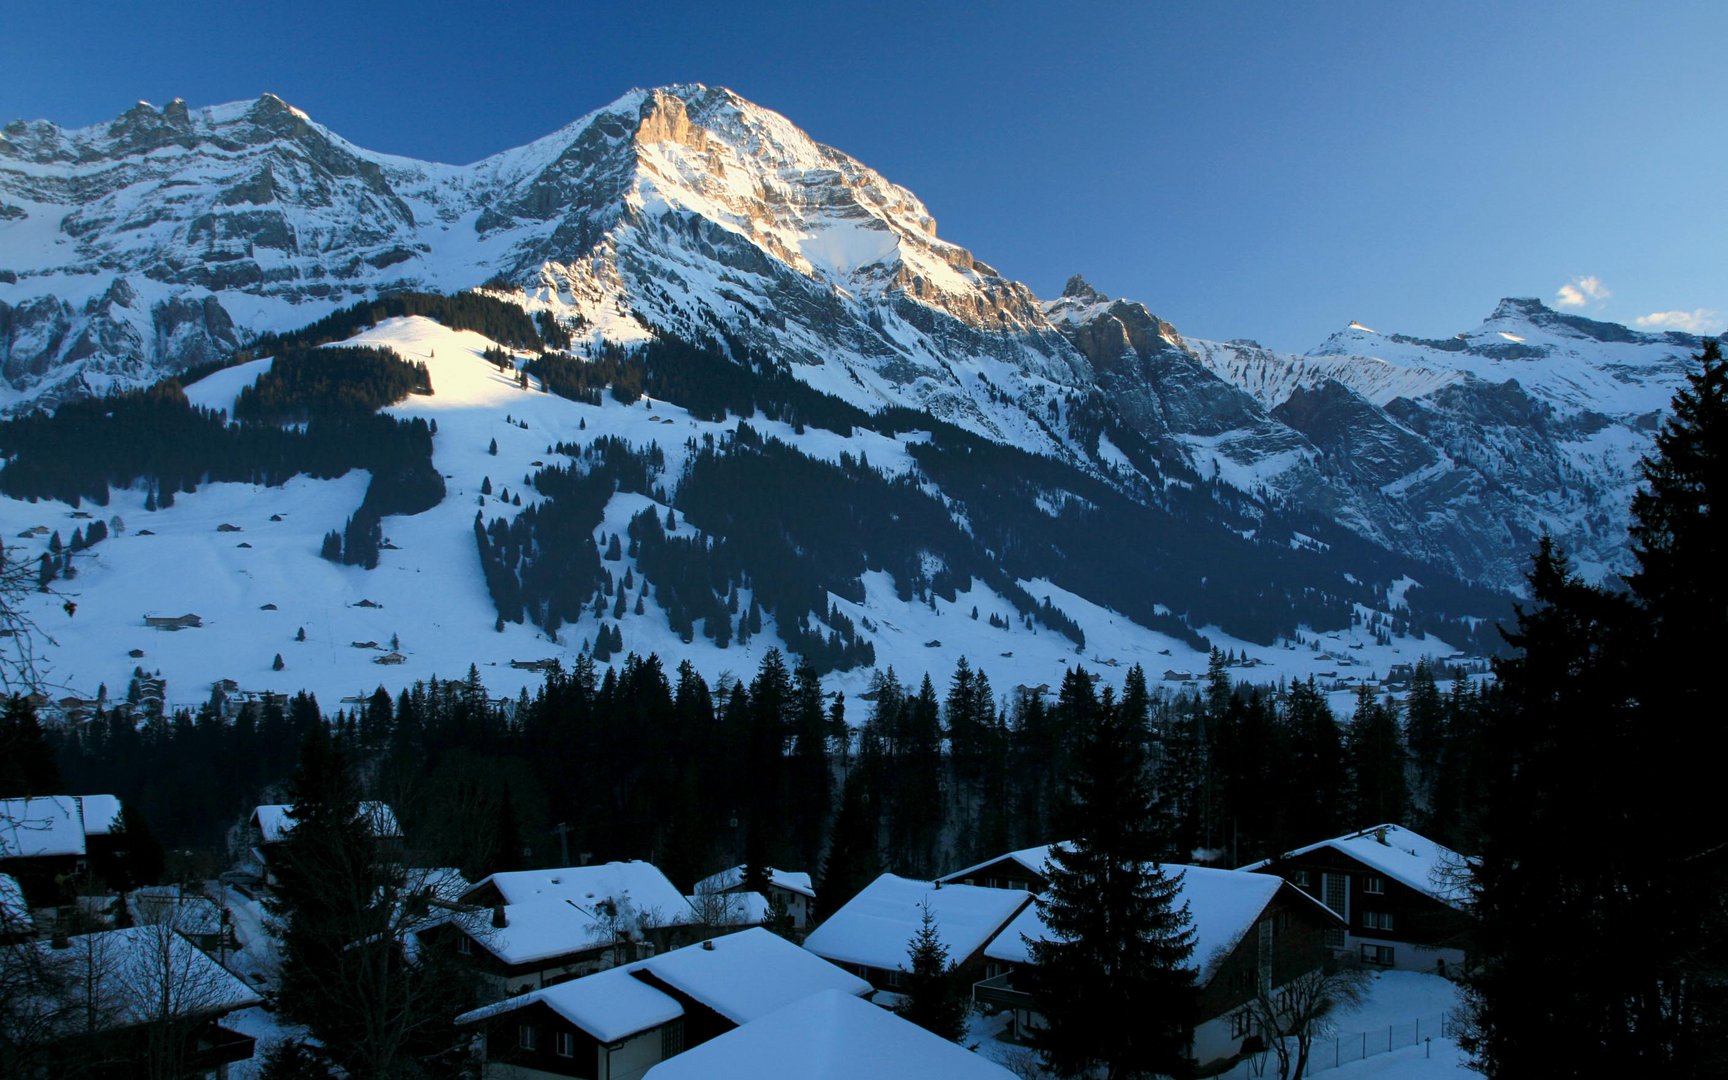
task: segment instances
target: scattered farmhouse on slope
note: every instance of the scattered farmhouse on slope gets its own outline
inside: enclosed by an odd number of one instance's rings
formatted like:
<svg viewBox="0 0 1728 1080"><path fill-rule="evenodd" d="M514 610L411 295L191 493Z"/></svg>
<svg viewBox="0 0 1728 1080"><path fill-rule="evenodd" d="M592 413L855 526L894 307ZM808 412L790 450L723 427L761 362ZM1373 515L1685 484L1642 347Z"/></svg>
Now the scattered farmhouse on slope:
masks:
<svg viewBox="0 0 1728 1080"><path fill-rule="evenodd" d="M1030 892L921 881L884 873L810 933L803 947L864 977L878 990L898 991L909 963L908 942L921 927L923 907L927 903L959 978L970 982L983 976L983 947L1032 901Z"/></svg>
<svg viewBox="0 0 1728 1080"><path fill-rule="evenodd" d="M866 982L761 928L752 928L523 994L458 1016L457 1025L475 1025L482 1034L486 1076L491 1080L531 1076L603 1078L618 1080L640 1077L649 1067L813 994L832 992L847 996L868 994Z"/></svg>
<svg viewBox="0 0 1728 1080"><path fill-rule="evenodd" d="M1333 943L1376 966L1446 973L1463 965L1467 866L1463 856L1405 827L1388 824L1312 844L1241 869L1281 876L1335 912L1346 924Z"/></svg>

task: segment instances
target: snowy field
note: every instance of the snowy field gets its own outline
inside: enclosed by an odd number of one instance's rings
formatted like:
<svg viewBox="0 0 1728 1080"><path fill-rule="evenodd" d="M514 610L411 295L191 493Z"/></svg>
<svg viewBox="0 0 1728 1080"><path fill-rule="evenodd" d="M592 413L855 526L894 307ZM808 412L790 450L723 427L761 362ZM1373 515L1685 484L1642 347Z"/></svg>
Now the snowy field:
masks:
<svg viewBox="0 0 1728 1080"><path fill-rule="evenodd" d="M1453 1039L1439 1036L1440 1017L1459 1008L1460 1002L1456 985L1436 975L1404 971L1377 972L1362 1005L1335 1018L1327 1035L1315 1039L1309 1075L1335 1076L1339 1080L1442 1080L1461 1080L1474 1075L1465 1066L1466 1058ZM970 1017L964 1043L1027 1079L1044 1076L1031 1049L1004 1038L1010 1019L1007 1013L987 1017L975 1011ZM1263 1073L1249 1060L1222 1074L1220 1080L1241 1080L1276 1075L1276 1060L1268 1058ZM1387 1052L1388 1028L1393 1029L1395 1048ZM1421 1041L1413 1041L1410 1035L1419 1033Z"/></svg>
<svg viewBox="0 0 1728 1080"><path fill-rule="evenodd" d="M78 577L56 583L59 594L27 598L52 696L120 697L135 666L165 676L170 707L197 708L218 680L233 679L244 691L313 692L327 711L382 687L393 693L419 679L464 677L473 663L494 697L538 686L540 675L510 667L510 660L573 659L598 629L591 610L551 640L535 626L508 624L498 633L472 537L474 514L510 517L521 511L502 497L507 492L529 506L538 497L524 481L540 466L561 463L548 449L561 441L582 446L605 434L663 449L673 479L689 455L688 441L737 429L737 418L706 422L663 402L582 404L519 385L480 357L490 340L415 317L390 320L354 339L428 364L435 394L410 398L389 412L435 420L434 461L448 488L444 502L423 514L385 518L386 547L375 570L336 565L319 557L320 541L358 508L369 477L357 471L330 482L298 477L279 488L212 482L151 513L141 489L115 491L106 507L0 499L0 533L11 556L35 561L56 531L65 543L94 516L122 520L106 540L77 559ZM902 602L887 574L868 574L864 604L832 598L874 641L878 665L914 685L926 672L943 687L960 656L987 672L999 696L1022 686L1057 686L1066 667L1079 662L1116 684L1138 662L1154 686L1180 690L1193 684L1162 680L1166 670L1204 676L1206 655L1042 580L1021 582L1036 601L1047 597L1085 629L1085 651L1057 633L1009 617L1007 630L989 626L990 614L1013 615L1009 602L978 583L951 602ZM1268 683L1332 671L1336 677L1384 675L1391 664L1454 652L1440 640L1397 639L1383 647L1361 628L1323 636L1321 653L1292 643L1266 649L1208 630L1218 648L1259 659L1261 666L1231 671L1239 680ZM669 669L688 658L711 683L722 677L750 679L768 648L782 645L771 621L747 644L721 649L699 634L688 646L676 638L651 598L646 613L621 620L625 651L658 653ZM902 437L804 430L754 417L751 426L826 461L864 452L875 467L900 473L912 466ZM188 390L197 404L223 410L270 362L259 360L214 374ZM641 495L620 494L611 501L594 538L618 533L642 507L668 508ZM871 672L855 669L824 680L854 700L849 718L859 722ZM203 627L172 631L146 628L144 616L199 615ZM1334 693L1333 707L1348 717L1354 695ZM397 666L374 662L394 648L406 658Z"/></svg>

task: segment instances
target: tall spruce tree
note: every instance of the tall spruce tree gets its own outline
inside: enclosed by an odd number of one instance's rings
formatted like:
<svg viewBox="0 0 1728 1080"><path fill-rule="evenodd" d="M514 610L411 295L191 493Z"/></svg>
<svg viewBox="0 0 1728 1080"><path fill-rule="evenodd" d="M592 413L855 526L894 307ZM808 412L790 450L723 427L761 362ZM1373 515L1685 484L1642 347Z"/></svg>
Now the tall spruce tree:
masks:
<svg viewBox="0 0 1728 1080"><path fill-rule="evenodd" d="M1481 858L1475 875L1476 961L1466 981L1473 1022L1465 1040L1476 1067L1490 1076L1725 1075L1728 1057L1728 852L1720 837L1715 756L1699 752L1696 720L1714 714L1710 662L1728 627L1728 573L1724 573L1724 531L1714 512L1725 496L1723 450L1728 434L1728 374L1716 343L1708 343L1644 465L1645 485L1633 502L1632 546L1638 563L1629 598L1583 584L1545 538L1530 576L1532 603L1507 637L1519 652L1498 666L1502 693L1487 717L1493 775Z"/></svg>
<svg viewBox="0 0 1728 1080"><path fill-rule="evenodd" d="M955 971L947 945L942 941L938 924L927 898L919 905L921 914L920 925L908 942L908 963L904 968L902 1001L893 1009L898 1015L949 1041L958 1041L964 1035L968 1004L956 983Z"/></svg>
<svg viewBox="0 0 1728 1080"><path fill-rule="evenodd" d="M1140 737L1109 698L1089 705L1090 679L1076 668L1077 683L1065 687L1084 722L1074 743L1070 796L1058 821L1071 841L1052 847L1046 872L1050 885L1037 902L1047 937L1031 943L1033 992L1048 1025L1034 1040L1047 1065L1062 1076L1082 1076L1100 1068L1108 1079L1153 1073L1182 1076L1191 1066L1186 1054L1196 1007L1194 973L1188 965L1196 942L1187 905L1180 900L1181 878L1157 862L1167 843L1158 833Z"/></svg>

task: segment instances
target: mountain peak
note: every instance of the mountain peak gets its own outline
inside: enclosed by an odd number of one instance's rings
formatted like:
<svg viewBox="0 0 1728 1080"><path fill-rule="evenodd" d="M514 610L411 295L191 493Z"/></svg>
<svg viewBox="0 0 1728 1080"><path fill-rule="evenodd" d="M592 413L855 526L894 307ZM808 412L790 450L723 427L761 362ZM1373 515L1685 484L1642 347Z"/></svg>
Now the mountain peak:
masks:
<svg viewBox="0 0 1728 1080"><path fill-rule="evenodd" d="M1489 317L1489 321L1501 319L1531 319L1538 318L1545 314L1556 314L1539 299L1531 297L1508 297L1501 299L1493 312Z"/></svg>
<svg viewBox="0 0 1728 1080"><path fill-rule="evenodd" d="M1062 297L1100 303L1105 302L1110 298L1100 292L1080 275L1076 274L1070 277L1066 283L1061 294Z"/></svg>

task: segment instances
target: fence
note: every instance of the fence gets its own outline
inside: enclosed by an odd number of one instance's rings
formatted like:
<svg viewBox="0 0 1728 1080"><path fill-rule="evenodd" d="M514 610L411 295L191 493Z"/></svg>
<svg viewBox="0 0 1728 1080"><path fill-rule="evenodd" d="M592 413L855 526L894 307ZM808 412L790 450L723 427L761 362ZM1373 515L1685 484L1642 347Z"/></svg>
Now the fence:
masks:
<svg viewBox="0 0 1728 1080"><path fill-rule="evenodd" d="M1314 1038L1304 1076L1313 1076L1344 1065L1404 1048L1421 1047L1426 1051L1429 1040L1452 1036L1456 1031L1455 1017L1450 1011L1369 1030ZM1254 1080L1277 1073L1276 1055L1268 1051L1253 1055L1218 1076L1214 1080ZM1292 1062L1294 1066L1295 1049L1292 1045Z"/></svg>

